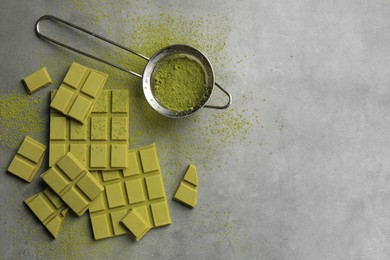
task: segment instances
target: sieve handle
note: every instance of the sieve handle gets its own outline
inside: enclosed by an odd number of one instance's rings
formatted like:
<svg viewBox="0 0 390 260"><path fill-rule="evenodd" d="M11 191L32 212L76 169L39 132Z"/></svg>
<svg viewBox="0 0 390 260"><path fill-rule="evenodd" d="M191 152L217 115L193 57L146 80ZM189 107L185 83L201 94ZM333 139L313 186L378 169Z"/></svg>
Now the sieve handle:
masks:
<svg viewBox="0 0 390 260"><path fill-rule="evenodd" d="M137 52L122 45L104 37L96 34L91 31L52 15L44 15L37 20L35 28L36 29L36 33L40 38L48 41L70 50L76 52L85 56L101 62L133 75L142 78L142 75L114 64L101 58L88 53L61 42L41 33L40 28L40 23L45 20L50 20L56 22L60 24L64 24L70 27L80 31L120 48L148 61L149 61L149 58Z"/></svg>
<svg viewBox="0 0 390 260"><path fill-rule="evenodd" d="M215 81L215 85L224 93L228 96L228 100L227 104L223 105L224 106L211 105L207 105L203 106L204 108L221 109L226 109L230 106L232 101L232 97L230 93L223 88L216 82Z"/></svg>

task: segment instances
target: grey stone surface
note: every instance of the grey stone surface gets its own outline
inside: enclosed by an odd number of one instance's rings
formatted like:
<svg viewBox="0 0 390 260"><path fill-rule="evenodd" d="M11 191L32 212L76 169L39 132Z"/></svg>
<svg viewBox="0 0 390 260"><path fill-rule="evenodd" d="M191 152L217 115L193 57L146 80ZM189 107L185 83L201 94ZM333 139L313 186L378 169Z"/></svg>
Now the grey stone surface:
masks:
<svg viewBox="0 0 390 260"><path fill-rule="evenodd" d="M39 179L28 185L6 174L6 168L16 149L1 145L0 205L0 258L8 259L59 258L178 259L390 259L390 159L390 116L389 66L390 62L390 2L382 0L362 1L345 0L333 1L304 0L288 1L277 0L211 1L118 1L111 4L114 11L119 5L124 13L118 12L116 21L109 19L93 24L94 12L108 12L103 1L19 1L3 0L0 4L0 96L12 89L22 93L21 78L36 70L61 50L39 40L34 34L33 26L38 17L47 13L55 14L94 29L100 33L106 32L116 40L124 40L107 29L122 29L127 33L131 30L124 25L125 17L133 12L149 15L180 10L179 15L196 19L208 16L215 20L212 28L226 30L226 45L222 59L229 66L223 66L214 60L216 71L223 76L220 81L233 95L235 101L231 109L242 112L252 125L247 132L236 129L231 120L232 137L226 141L219 140L221 134L212 134L212 142L204 144L206 157L193 155L192 159L200 168L199 202L198 207L190 211L175 202L169 201L173 223L170 227L153 230L137 243L127 236L93 242L88 217L69 214L60 237L53 241L23 204L22 200L45 187ZM170 157L168 135L158 133L152 136L143 135L139 144L154 142L161 148L160 158L165 174L167 196L171 197L182 173L167 175L170 170L184 169L188 160L185 155L174 158ZM184 137L176 145L184 145L186 136L206 122L230 112L202 111L193 119L184 120L173 128ZM55 82L59 83L71 61L84 59L71 55L58 62L58 69L51 74ZM48 89L56 89L55 85L34 95L42 99L42 116L47 126ZM34 137L47 144L48 131L44 130ZM125 44L131 45L131 38L124 37ZM1 130L7 129L8 125L0 124ZM207 152L207 146L213 147L212 152ZM176 161L180 161L179 167L174 167ZM20 133L21 140L26 133Z"/></svg>

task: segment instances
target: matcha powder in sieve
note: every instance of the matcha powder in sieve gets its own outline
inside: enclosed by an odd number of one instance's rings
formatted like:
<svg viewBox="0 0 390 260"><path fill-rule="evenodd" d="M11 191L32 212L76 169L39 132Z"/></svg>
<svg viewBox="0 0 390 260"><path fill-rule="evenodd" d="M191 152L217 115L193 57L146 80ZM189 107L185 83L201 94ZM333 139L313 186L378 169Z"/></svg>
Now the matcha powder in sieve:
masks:
<svg viewBox="0 0 390 260"><path fill-rule="evenodd" d="M176 111L181 111L192 110L205 96L207 88L206 83L206 76L203 67L197 62L186 57L180 57L171 59L163 63L157 70L155 78L155 90L157 99L168 109Z"/></svg>

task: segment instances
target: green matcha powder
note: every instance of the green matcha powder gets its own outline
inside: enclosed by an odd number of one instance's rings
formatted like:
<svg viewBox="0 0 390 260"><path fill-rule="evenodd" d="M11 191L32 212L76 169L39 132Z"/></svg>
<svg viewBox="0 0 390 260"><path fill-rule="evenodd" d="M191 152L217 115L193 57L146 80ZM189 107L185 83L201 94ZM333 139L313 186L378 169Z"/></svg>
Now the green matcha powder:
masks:
<svg viewBox="0 0 390 260"><path fill-rule="evenodd" d="M206 92L206 78L204 69L199 63L186 57L181 57L168 60L162 64L156 73L155 84L156 95L161 104L168 109L176 111L185 111L194 109L201 101L204 97Z"/></svg>

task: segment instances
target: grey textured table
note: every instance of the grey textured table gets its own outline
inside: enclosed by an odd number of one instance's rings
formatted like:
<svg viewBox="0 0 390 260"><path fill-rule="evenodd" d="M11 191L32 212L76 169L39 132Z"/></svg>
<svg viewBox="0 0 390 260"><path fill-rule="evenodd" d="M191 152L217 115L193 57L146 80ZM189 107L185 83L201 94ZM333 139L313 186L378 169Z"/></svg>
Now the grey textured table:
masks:
<svg viewBox="0 0 390 260"><path fill-rule="evenodd" d="M67 259L71 258L168 259L390 259L390 253L390 136L390 91L388 86L390 62L390 2L381 0L365 1L267 1L263 0L225 1L112 1L55 1L3 0L0 4L0 89L0 146L0 259ZM38 175L30 185L5 172L24 135L29 135L48 145L48 91L57 89L72 61L107 72L110 76L106 89L130 89L130 149L155 142L157 146L167 197L171 198L189 162L197 165L199 174L199 201L196 209L190 210L169 199L172 225L152 230L138 243L128 235L94 241L88 216L77 217L74 213L68 214L59 237L54 240L23 203L23 199L46 187ZM225 111L204 109L188 119L168 120L155 113L144 100L139 79L54 46L37 38L34 33L34 22L43 14L58 15L149 55L168 44L183 43L195 46L207 55L214 67L217 81L233 94L233 106ZM131 56L64 28L47 23L46 30L125 66L142 71L142 62ZM47 67L54 83L30 97L19 80L42 67ZM217 103L227 102L216 89L210 102ZM47 159L39 173L47 169Z"/></svg>

